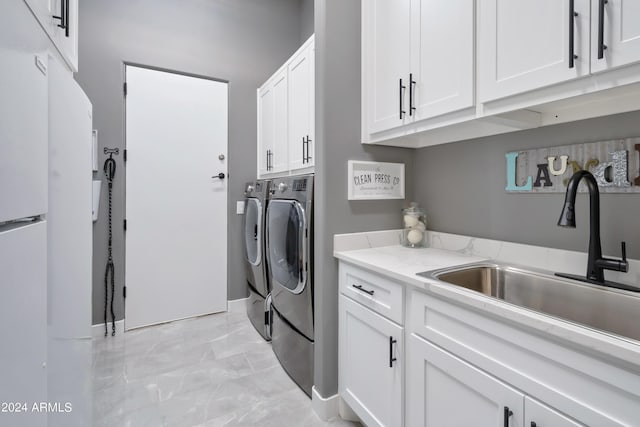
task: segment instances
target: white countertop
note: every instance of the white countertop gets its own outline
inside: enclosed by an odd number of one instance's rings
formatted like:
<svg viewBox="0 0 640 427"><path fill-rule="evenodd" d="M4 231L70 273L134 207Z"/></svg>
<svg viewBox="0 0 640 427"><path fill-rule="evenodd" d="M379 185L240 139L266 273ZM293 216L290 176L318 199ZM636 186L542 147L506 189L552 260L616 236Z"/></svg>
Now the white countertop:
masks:
<svg viewBox="0 0 640 427"><path fill-rule="evenodd" d="M334 256L340 260L398 281L417 289L431 293L451 301L519 325L542 332L582 351L591 353L620 364L629 369L640 372L640 342L602 332L567 321L520 307L453 285L415 275L416 273L494 259L533 267L579 274L586 264L586 254L567 251L432 232L428 232L428 240L431 247L423 248L407 248L399 245L399 229L379 232L346 234L334 236ZM630 278L640 276L640 262L630 260ZM626 283L638 285L626 277Z"/></svg>

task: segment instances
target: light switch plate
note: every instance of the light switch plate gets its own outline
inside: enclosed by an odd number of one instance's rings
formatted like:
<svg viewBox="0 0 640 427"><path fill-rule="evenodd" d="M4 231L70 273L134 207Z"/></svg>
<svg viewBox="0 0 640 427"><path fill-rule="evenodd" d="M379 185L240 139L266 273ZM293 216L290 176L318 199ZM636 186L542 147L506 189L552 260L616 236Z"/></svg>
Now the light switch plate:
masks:
<svg viewBox="0 0 640 427"><path fill-rule="evenodd" d="M236 208L236 214L241 215L243 215L245 210L245 202L243 201L237 201Z"/></svg>

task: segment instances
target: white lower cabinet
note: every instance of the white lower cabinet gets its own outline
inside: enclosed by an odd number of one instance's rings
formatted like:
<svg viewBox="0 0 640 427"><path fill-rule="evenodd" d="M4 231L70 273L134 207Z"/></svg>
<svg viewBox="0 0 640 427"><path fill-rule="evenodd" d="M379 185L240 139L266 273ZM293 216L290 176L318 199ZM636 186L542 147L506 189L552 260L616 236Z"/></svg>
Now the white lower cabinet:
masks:
<svg viewBox="0 0 640 427"><path fill-rule="evenodd" d="M402 426L403 412L402 400L403 392L403 327L398 325L343 295L339 296L339 392L343 399L368 427L379 426L397 427Z"/></svg>
<svg viewBox="0 0 640 427"><path fill-rule="evenodd" d="M523 394L430 343L412 334L409 339L407 370L407 426L457 427L462 426L487 427L522 427L524 396Z"/></svg>
<svg viewBox="0 0 640 427"><path fill-rule="evenodd" d="M461 426L488 427L574 427L583 426L564 415L515 389L433 344L411 333L408 344L407 359L407 392L406 405L407 409L406 426L456 427Z"/></svg>
<svg viewBox="0 0 640 427"><path fill-rule="evenodd" d="M574 421L545 405L527 396L525 398L525 427L579 427L584 425Z"/></svg>
<svg viewBox="0 0 640 427"><path fill-rule="evenodd" d="M443 289L419 290L378 273L340 261L339 332L339 393L341 398L367 426L420 427L632 427L640 426L640 362L632 366L607 353L598 353L529 328L515 321L461 302L458 294L446 298Z"/></svg>

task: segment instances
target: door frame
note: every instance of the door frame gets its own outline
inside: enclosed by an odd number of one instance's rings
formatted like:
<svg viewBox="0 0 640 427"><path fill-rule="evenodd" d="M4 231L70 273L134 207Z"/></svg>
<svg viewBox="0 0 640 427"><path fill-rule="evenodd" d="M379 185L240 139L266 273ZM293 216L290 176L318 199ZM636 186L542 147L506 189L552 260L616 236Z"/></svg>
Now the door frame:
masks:
<svg viewBox="0 0 640 427"><path fill-rule="evenodd" d="M127 117L126 86L127 82L126 77L126 71L127 67L134 67L180 75L181 76L190 77L213 81L227 84L227 131L226 146L227 174L226 178L229 183L225 188L225 195L226 203L225 207L227 218L227 223L225 239L225 249L229 254L229 221L228 217L230 177L229 170L229 133L230 125L229 102L229 90L230 80L179 70L146 64L133 61L123 60L121 64L121 78L123 114L122 139L123 137L123 149L126 153L127 147ZM139 329L137 328L127 328L126 325L126 257L126 228L123 231L123 249L121 258L122 262L123 290L123 302L122 309L124 326L123 327L124 331ZM123 218L126 222L127 216L127 208L126 204L127 196L127 167L126 157L123 151L123 189L122 193L123 203ZM228 312L229 299L229 257L227 256L226 264L227 274L227 279L225 285L226 304ZM163 323L167 323L180 319L175 319Z"/></svg>

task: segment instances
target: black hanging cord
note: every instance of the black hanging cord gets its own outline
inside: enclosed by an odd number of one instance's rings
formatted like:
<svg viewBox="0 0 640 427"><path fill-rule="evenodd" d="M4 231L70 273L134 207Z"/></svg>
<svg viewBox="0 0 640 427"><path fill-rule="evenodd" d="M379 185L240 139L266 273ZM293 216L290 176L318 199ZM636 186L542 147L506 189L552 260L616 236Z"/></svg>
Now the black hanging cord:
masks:
<svg viewBox="0 0 640 427"><path fill-rule="evenodd" d="M104 155L109 154L109 158L106 159L103 168L108 184L108 256L104 278L105 300L104 312L105 336L108 336L107 308L108 306L108 285L110 281L111 292L110 309L112 323L112 336L115 336L115 317L113 308L115 287L115 268L112 253L112 201L113 181L115 177L116 167L116 163L113 154L119 154L119 148L114 149L104 148Z"/></svg>

